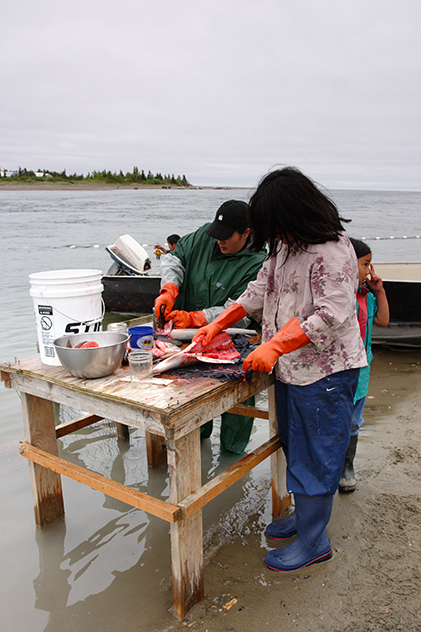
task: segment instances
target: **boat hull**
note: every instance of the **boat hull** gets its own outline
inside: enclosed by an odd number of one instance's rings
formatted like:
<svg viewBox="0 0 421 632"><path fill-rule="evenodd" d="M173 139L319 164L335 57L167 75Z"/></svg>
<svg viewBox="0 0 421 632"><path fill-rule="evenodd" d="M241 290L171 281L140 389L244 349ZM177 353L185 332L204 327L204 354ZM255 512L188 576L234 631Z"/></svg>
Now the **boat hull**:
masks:
<svg viewBox="0 0 421 632"><path fill-rule="evenodd" d="M391 324L400 324L411 325L416 324L421 325L421 282L406 281L384 280L383 283L389 303L390 315L390 320Z"/></svg>
<svg viewBox="0 0 421 632"><path fill-rule="evenodd" d="M391 264L375 264L375 271L383 280L390 307L390 325L386 328L373 326L372 343L404 346L421 346L421 263L405 263ZM106 311L113 312L136 314L151 314L155 298L159 295L161 280L161 276L123 276L103 275L102 280L104 287L103 295Z"/></svg>
<svg viewBox="0 0 421 632"><path fill-rule="evenodd" d="M390 314L390 323L388 327L373 326L372 337L372 342L376 344L386 344L396 346L421 346L421 263L387 263L374 265L375 272L382 278L389 304Z"/></svg>
<svg viewBox="0 0 421 632"><path fill-rule="evenodd" d="M421 325L402 325L393 323L386 327L379 327L373 324L372 335L372 343L397 347L421 347Z"/></svg>
<svg viewBox="0 0 421 632"><path fill-rule="evenodd" d="M151 313L154 304L155 298L159 295L161 282L161 276L123 276L104 275L102 278L102 283L104 287L103 296L106 311L113 312L139 314Z"/></svg>

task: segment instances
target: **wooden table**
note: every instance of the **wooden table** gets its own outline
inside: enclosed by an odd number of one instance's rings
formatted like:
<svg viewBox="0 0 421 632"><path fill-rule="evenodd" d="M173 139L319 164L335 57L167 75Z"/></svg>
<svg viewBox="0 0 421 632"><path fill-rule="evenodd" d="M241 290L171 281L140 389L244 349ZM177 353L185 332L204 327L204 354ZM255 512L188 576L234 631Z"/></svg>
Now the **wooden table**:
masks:
<svg viewBox="0 0 421 632"><path fill-rule="evenodd" d="M278 516L290 502L285 483L285 462L277 432L273 378L263 373L254 374L251 382L231 380L223 383L216 379L193 377L187 381L176 378L168 385L152 384L146 390L137 390L127 381L128 367L121 367L112 376L91 380L75 379L62 367L43 365L38 355L22 359L12 365L0 364L1 377L6 387L13 388L21 394L25 439L20 445L20 453L29 460L36 524L40 527L64 514L61 474L71 478L169 522L171 526L171 545L174 615L182 620L193 605L204 598L204 576L202 530L202 507L213 499L266 458L271 455L273 515ZM58 455L57 438L106 418L117 422L120 428L133 426L145 430L148 447L148 463L152 467L166 455L169 469L170 487L168 503L61 459ZM200 425L226 411L269 419L269 440L203 486L201 480ZM54 404L67 405L87 413L82 418L55 426ZM264 411L240 404L247 398L269 388L269 411Z"/></svg>

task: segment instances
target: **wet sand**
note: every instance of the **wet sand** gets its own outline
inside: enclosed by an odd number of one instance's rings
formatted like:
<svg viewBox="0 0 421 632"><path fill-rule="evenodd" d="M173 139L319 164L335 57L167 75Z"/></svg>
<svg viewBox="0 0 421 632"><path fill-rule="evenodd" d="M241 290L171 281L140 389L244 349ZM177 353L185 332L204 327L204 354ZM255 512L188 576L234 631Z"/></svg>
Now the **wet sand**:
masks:
<svg viewBox="0 0 421 632"><path fill-rule="evenodd" d="M394 630L421 631L421 612L418 604L421 587L421 428L420 419L421 389L421 350L405 351L376 347L368 400L356 458L357 490L350 494L336 494L328 532L333 544L334 555L331 560L293 573L282 574L266 569L263 563L264 554L271 546L264 536L265 519L260 510L244 527L210 556L205 571L205 600L194 608L183 623L157 626L156 631L184 629L241 632L270 629L296 631L360 632Z"/></svg>

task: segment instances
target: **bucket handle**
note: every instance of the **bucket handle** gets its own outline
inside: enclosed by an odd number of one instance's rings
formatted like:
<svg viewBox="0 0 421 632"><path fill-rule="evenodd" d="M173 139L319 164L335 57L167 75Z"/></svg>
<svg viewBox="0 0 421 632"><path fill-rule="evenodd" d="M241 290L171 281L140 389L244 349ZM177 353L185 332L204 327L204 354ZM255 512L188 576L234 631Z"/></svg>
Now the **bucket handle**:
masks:
<svg viewBox="0 0 421 632"><path fill-rule="evenodd" d="M73 321L78 320L65 314L51 304L44 296L41 290L40 294L43 300L51 307L62 316L69 320L69 321ZM103 298L101 295L101 321L103 320L105 313L105 303ZM89 320L84 321L80 321L82 325L86 325L89 326L90 324L98 321L98 318L97 318Z"/></svg>

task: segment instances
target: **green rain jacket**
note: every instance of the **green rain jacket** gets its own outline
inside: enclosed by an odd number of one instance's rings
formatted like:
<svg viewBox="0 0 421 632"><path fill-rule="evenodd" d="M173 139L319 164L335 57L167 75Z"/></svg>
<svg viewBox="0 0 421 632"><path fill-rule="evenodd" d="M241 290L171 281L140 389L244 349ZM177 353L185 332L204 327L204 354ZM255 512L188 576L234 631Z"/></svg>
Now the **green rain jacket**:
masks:
<svg viewBox="0 0 421 632"><path fill-rule="evenodd" d="M169 282L175 283L180 290L174 306L176 310L196 311L221 305L223 311L225 303L230 299L235 301L243 292L250 281L255 280L265 257L265 253L252 253L246 248L237 253L231 255L222 254L216 240L205 232L209 224L206 224L196 231L181 238L178 242L176 248L170 256L166 255L162 268L162 284Z"/></svg>
<svg viewBox="0 0 421 632"><path fill-rule="evenodd" d="M169 282L175 283L180 291L174 305L175 310L197 311L203 309L208 323L215 319L228 305L242 294L249 282L255 280L265 257L265 252L252 253L246 247L238 253L230 255L222 254L216 240L205 232L209 224L206 224L196 231L181 238L177 243L175 250L164 257L161 266L162 284ZM253 417L246 417L226 412L222 414L220 437L222 449L235 453L242 453L247 446L253 427ZM213 422L212 420L201 427L201 437L209 437L212 431ZM250 320L246 318L246 322L240 321L236 327L246 327ZM254 405L255 399L251 397L244 404ZM260 326L253 321L252 326Z"/></svg>

